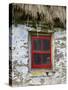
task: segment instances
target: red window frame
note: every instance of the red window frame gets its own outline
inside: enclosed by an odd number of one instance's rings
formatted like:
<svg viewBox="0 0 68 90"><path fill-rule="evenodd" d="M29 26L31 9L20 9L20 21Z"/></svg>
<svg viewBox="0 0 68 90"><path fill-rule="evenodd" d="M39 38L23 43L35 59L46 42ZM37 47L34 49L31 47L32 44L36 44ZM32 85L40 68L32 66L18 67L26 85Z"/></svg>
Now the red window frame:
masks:
<svg viewBox="0 0 68 90"><path fill-rule="evenodd" d="M51 46L51 35L47 36L32 36L32 59L31 57L32 61L31 67L34 68L44 68L48 69L52 68L52 59ZM50 52L44 51L37 51L39 52L35 51L34 50L34 40L38 40L37 39L43 40L44 39L50 40ZM40 55L45 54L50 54L50 63L48 64L40 64L42 65L38 64L35 64L34 61L34 54L42 54Z"/></svg>

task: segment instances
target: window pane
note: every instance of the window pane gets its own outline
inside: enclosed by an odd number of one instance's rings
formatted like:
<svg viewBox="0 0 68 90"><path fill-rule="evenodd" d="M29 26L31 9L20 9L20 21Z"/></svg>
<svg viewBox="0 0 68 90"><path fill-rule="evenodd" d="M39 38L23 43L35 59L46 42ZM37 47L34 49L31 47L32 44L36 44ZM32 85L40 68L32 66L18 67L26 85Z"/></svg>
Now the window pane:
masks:
<svg viewBox="0 0 68 90"><path fill-rule="evenodd" d="M50 62L50 54L43 54L42 57L42 64L49 64Z"/></svg>
<svg viewBox="0 0 68 90"><path fill-rule="evenodd" d="M43 39L43 50L48 51L50 50L50 40L45 39L44 41Z"/></svg>
<svg viewBox="0 0 68 90"><path fill-rule="evenodd" d="M41 55L39 54L34 54L34 63L37 64L41 64Z"/></svg>
<svg viewBox="0 0 68 90"><path fill-rule="evenodd" d="M41 50L41 40L37 39L38 40L34 40L34 50Z"/></svg>

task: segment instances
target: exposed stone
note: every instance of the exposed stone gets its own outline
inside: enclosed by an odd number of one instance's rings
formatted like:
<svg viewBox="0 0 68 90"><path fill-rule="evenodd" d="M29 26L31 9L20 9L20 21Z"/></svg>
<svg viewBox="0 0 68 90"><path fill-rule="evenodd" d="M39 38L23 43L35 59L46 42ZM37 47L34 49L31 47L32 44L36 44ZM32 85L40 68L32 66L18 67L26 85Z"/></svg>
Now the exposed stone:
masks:
<svg viewBox="0 0 68 90"><path fill-rule="evenodd" d="M32 81L31 79L30 84L35 84L36 85L41 84L40 79L41 78L32 78Z"/></svg>
<svg viewBox="0 0 68 90"><path fill-rule="evenodd" d="M52 76L53 74L54 73L50 72L49 71L48 76Z"/></svg>
<svg viewBox="0 0 68 90"><path fill-rule="evenodd" d="M23 74L23 73L27 74L28 72L28 68L24 66L16 66L16 69L18 72Z"/></svg>
<svg viewBox="0 0 68 90"><path fill-rule="evenodd" d="M45 81L44 78L40 80L40 83L43 85Z"/></svg>
<svg viewBox="0 0 68 90"><path fill-rule="evenodd" d="M22 81L18 78L17 80L16 78L16 82L20 82Z"/></svg>
<svg viewBox="0 0 68 90"><path fill-rule="evenodd" d="M28 40L28 31L30 31L33 29L29 27L28 27L25 25L18 25L17 27L13 26L12 27L12 49L11 47L12 53L12 75L13 83L17 84L15 85L20 85L22 82L22 85L36 85L47 84L45 85L50 84L58 84L65 83L66 79L66 35L65 37L66 32L64 31L62 32L59 28L59 31L56 30L56 32L54 32L54 39L55 49L54 53L55 51L55 57L54 55L55 61L55 72L51 71L47 71L49 72L47 74L45 69L45 71L41 70L41 71L38 70L37 72L32 70L32 73L31 70L29 74L28 70L29 72L28 63L29 58L28 43L29 43Z"/></svg>
<svg viewBox="0 0 68 90"><path fill-rule="evenodd" d="M26 64L25 65L29 64L28 63L28 58L19 58L21 59L16 62L20 65Z"/></svg>

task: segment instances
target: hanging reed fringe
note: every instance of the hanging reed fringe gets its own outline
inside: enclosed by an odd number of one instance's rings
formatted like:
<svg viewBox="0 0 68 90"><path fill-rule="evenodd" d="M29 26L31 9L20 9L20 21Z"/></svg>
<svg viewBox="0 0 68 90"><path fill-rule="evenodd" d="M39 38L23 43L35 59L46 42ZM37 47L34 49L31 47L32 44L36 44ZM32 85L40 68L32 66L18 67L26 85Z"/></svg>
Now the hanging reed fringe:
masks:
<svg viewBox="0 0 68 90"><path fill-rule="evenodd" d="M56 27L66 28L66 7L64 6L55 6L41 5L27 4L13 4L12 7L12 17L13 23L23 24L21 23L26 24L27 22L29 26L30 25L32 24L32 26L36 26L37 23L40 27L42 24L43 28L46 28L46 26L49 27L53 28Z"/></svg>

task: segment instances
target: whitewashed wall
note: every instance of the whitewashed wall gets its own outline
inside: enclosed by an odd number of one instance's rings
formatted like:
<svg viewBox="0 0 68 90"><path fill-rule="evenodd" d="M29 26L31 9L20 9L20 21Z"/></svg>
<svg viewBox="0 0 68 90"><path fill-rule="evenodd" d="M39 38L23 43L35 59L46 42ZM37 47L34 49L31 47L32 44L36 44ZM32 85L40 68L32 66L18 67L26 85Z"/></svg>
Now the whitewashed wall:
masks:
<svg viewBox="0 0 68 90"><path fill-rule="evenodd" d="M46 72L41 71L35 72L35 71L31 73L29 71L29 67L28 69L29 65L28 66L29 59L28 44L29 43L28 38L28 31L32 30L32 28L28 27L25 25L18 25L16 28L13 24L12 29L12 82L13 86L17 86L30 85L40 85L47 84L45 85L50 84L50 85L53 84L59 84L66 83L66 34L65 30L63 31L60 30L62 29L57 29L57 30L54 34L55 43L54 41L55 47L55 52L54 50L55 54L54 58L55 60L55 69L54 71L50 71L47 76Z"/></svg>

